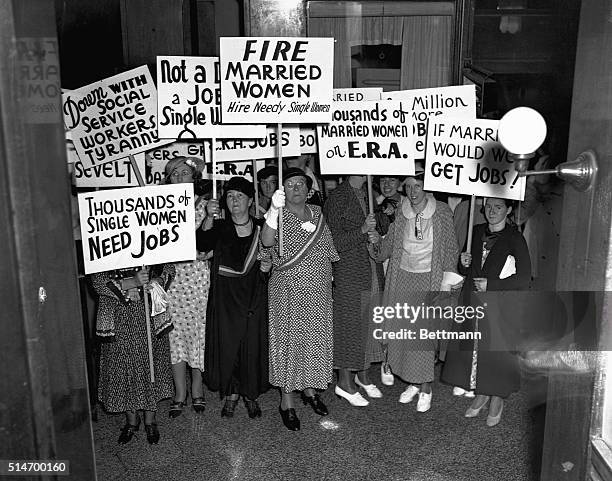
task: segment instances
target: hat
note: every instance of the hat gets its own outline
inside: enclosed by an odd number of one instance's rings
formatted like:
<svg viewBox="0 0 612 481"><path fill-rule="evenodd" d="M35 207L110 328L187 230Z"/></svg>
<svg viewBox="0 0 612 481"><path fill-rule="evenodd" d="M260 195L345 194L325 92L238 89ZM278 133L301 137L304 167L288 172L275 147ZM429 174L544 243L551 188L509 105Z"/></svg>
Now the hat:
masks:
<svg viewBox="0 0 612 481"><path fill-rule="evenodd" d="M312 187L314 181L301 169L296 167L292 167L283 171L283 185L289 178L296 177L300 176L305 178L307 185L309 191Z"/></svg>
<svg viewBox="0 0 612 481"><path fill-rule="evenodd" d="M166 178L166 183L172 174L172 172L184 164L192 170L193 174L194 180L200 178L204 165L204 160L196 157L190 157L180 156L169 160L165 166L164 171L165 176Z"/></svg>
<svg viewBox="0 0 612 481"><path fill-rule="evenodd" d="M254 189L253 184L244 178L245 177L235 176L225 183L224 188L224 194L231 190L242 192L250 198L254 198Z"/></svg>
<svg viewBox="0 0 612 481"><path fill-rule="evenodd" d="M275 166L267 166L257 172L257 178L258 182L263 180L273 175L278 177L278 168Z"/></svg>
<svg viewBox="0 0 612 481"><path fill-rule="evenodd" d="M419 179L424 179L425 170L422 162L420 161L415 161L415 171L414 175L406 177L411 177Z"/></svg>

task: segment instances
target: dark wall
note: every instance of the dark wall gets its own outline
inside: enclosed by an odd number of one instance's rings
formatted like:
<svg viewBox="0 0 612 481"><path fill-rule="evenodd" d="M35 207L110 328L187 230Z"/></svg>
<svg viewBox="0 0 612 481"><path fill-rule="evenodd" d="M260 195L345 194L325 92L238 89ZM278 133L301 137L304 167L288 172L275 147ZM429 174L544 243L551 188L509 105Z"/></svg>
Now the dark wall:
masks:
<svg viewBox="0 0 612 481"><path fill-rule="evenodd" d="M123 68L122 34L121 29L120 0L55 0L60 55L61 83L63 88L74 89L120 72Z"/></svg>

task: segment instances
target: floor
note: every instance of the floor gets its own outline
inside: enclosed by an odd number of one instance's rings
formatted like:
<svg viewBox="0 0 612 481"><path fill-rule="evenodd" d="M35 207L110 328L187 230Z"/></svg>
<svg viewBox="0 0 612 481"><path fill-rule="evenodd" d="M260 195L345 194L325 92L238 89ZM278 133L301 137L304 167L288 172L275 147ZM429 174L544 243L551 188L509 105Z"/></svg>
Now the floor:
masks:
<svg viewBox="0 0 612 481"><path fill-rule="evenodd" d="M264 415L256 420L249 419L241 402L233 419L219 417L222 404L215 393L208 393L206 412L197 416L189 406L178 419L168 418L169 400L161 402L158 417L161 439L159 445L149 446L142 428L128 445L117 445L117 438L124 421L123 415L109 415L100 410L94 429L98 481L123 480L182 481L199 480L366 480L497 481L538 479L539 433L542 409L534 403L532 393L523 391L510 397L507 401L501 423L492 429L485 425L486 409L476 419L462 417L471 400L452 396L450 387L434 383L432 409L426 413L417 413L415 402L405 405L396 402L405 385L397 380L393 387L382 387L384 397L363 408L355 408L335 396L331 388L321 395L331 414L322 418L300 403L297 410L302 423L302 431L290 432L282 424L277 409L279 401L278 391L270 390L259 399ZM376 370L373 366L371 374L373 380Z"/></svg>

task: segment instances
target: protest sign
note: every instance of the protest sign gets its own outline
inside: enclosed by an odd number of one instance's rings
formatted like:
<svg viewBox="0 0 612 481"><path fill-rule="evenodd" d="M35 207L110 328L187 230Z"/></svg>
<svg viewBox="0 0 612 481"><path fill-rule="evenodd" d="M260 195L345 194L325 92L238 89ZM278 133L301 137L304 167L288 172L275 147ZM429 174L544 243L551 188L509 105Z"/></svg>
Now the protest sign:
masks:
<svg viewBox="0 0 612 481"><path fill-rule="evenodd" d="M360 101L381 100L381 97L383 90L382 88L337 88L333 90L333 101L342 101L346 102L353 101Z"/></svg>
<svg viewBox="0 0 612 481"><path fill-rule="evenodd" d="M76 186L78 188L108 188L135 187L139 186L138 179L135 174L129 158L125 158L113 162L109 162L85 169L80 161L74 162L74 171ZM145 153L134 154L134 159L141 174L145 173Z"/></svg>
<svg viewBox="0 0 612 481"><path fill-rule="evenodd" d="M85 168L124 158L132 154L145 151L170 142L158 139L157 130L157 95L155 86L147 67L142 66L75 90L63 93L63 109L65 125L71 132L78 155Z"/></svg>
<svg viewBox="0 0 612 481"><path fill-rule="evenodd" d="M202 142L189 142L179 141L159 148L146 153L147 161L151 167L150 172L148 172L146 182L148 184L158 184L163 180L165 166L170 159L180 156L207 158L203 174L203 178L212 179L212 163L210 159L210 145L208 140L204 146ZM242 176L251 182L253 179L253 169L251 160L238 160L232 162L226 161L222 163L218 162L216 165L217 180L228 180L233 176ZM257 162L258 169L263 168L266 162L262 160Z"/></svg>
<svg viewBox="0 0 612 481"><path fill-rule="evenodd" d="M16 37L15 42L15 47L17 66L16 71L19 75L20 97L20 104L24 110L26 123L56 123L60 118L58 103L61 95L58 47L57 37Z"/></svg>
<svg viewBox="0 0 612 481"><path fill-rule="evenodd" d="M427 123L429 118L441 115L445 115L455 118L476 119L476 98L474 85L463 85L446 87L386 92L381 95L383 99L402 100L402 109L413 123L414 142L412 151L415 159L423 159L424 155L427 131Z"/></svg>
<svg viewBox="0 0 612 481"><path fill-rule="evenodd" d="M333 38L265 38L233 37L235 38L220 38L221 88L222 118L224 123L328 123L331 118L331 110L333 75Z"/></svg>
<svg viewBox="0 0 612 481"><path fill-rule="evenodd" d="M430 119L426 152L426 167L424 185L425 190L518 200L523 200L525 188L525 177L519 177L507 152L498 141L497 130L499 121L479 119L469 120L440 117Z"/></svg>
<svg viewBox="0 0 612 481"><path fill-rule="evenodd" d="M320 165L322 174L346 175L355 174L379 175L383 174L410 175L414 173L414 159L411 153L412 137L412 127L410 119L402 111L400 101L373 101L369 102L334 102L332 106L332 123L317 126Z"/></svg>
<svg viewBox="0 0 612 481"><path fill-rule="evenodd" d="M218 57L157 56L158 117L158 132L160 138L175 139L234 138L261 138L265 136L265 127L261 125L221 125L221 99Z"/></svg>
<svg viewBox="0 0 612 481"><path fill-rule="evenodd" d="M317 134L316 127L312 126L300 125L299 132L300 130L300 150L301 154L314 154L318 153Z"/></svg>
<svg viewBox="0 0 612 481"><path fill-rule="evenodd" d="M118 269L172 262L194 260L196 256L195 237L195 217L193 184L176 184L170 185L137 187L129 189L117 189L78 194L78 199L85 270L86 274Z"/></svg>
<svg viewBox="0 0 612 481"><path fill-rule="evenodd" d="M216 145L217 162L228 162L240 160L276 158L278 151L278 133L276 128L271 127L267 127L266 132L266 136L262 139L237 139L217 140ZM282 142L283 156L300 156L300 149L299 128L295 127L285 127L282 132Z"/></svg>

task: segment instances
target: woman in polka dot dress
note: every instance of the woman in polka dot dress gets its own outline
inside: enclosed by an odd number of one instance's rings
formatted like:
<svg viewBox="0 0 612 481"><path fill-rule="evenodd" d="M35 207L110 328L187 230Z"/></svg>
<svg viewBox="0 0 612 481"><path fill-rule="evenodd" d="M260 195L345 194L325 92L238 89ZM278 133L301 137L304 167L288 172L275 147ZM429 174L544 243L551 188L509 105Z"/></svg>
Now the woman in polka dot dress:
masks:
<svg viewBox="0 0 612 481"><path fill-rule="evenodd" d="M174 400L170 408L169 415L174 418L181 414L186 403L187 393L186 378L187 366L191 367L191 389L192 405L195 412L200 413L206 409L202 383L202 373L204 369L206 314L210 277L209 265L205 253L198 253L195 261L176 263L176 276L168 292L169 300L168 308L174 328L169 334L171 359L175 390ZM201 177L201 173L197 166L200 160L195 158L178 157L168 162L165 168L166 183L192 183ZM196 196L195 207L195 229L201 224L206 214L206 200L201 196Z"/></svg>
<svg viewBox="0 0 612 481"><path fill-rule="evenodd" d="M289 430L300 430L300 422L295 412L292 395L292 391L302 391L303 404L309 404L317 414L325 415L329 412L314 389L324 390L332 380L333 354L332 297L332 262L338 261L339 257L332 240L331 233L324 221L320 207L305 204L311 181L301 169L291 167L283 175L284 192L279 189L273 196L272 205L266 214L266 223L262 232L262 249L260 256L272 255L273 268L269 285L269 362L270 384L280 387L282 396L279 411L284 424ZM279 208L283 206L283 255L279 255L277 231Z"/></svg>

